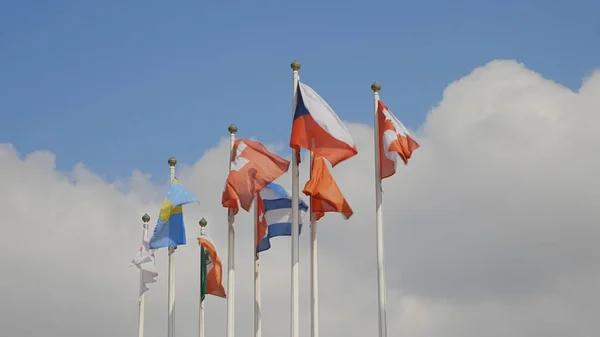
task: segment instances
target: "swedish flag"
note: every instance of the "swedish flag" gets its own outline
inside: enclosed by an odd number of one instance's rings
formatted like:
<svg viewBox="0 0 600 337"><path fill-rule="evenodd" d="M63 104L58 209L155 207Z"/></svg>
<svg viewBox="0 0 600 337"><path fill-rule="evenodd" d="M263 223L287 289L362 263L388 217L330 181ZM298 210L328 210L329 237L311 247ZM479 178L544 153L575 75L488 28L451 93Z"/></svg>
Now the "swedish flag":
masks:
<svg viewBox="0 0 600 337"><path fill-rule="evenodd" d="M198 201L194 195L180 184L180 182L175 178L172 183L166 199L165 199L161 208L158 221L154 229L153 235L149 243L150 249L154 249L166 247L186 244L186 236L182 210L183 205Z"/></svg>

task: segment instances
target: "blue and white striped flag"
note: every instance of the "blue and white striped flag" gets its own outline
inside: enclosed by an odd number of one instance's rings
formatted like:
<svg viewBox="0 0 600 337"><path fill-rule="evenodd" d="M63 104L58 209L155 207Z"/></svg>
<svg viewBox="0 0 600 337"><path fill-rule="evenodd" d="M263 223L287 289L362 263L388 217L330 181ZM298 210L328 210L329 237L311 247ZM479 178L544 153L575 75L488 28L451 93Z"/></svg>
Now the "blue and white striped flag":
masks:
<svg viewBox="0 0 600 337"><path fill-rule="evenodd" d="M260 192L260 198L256 198L257 202L263 201L265 207L259 207L259 209L264 210L264 214L257 214L260 220L262 216L266 220L267 230L265 235L259 243L257 248L257 252L268 250L271 246L270 242L270 238L278 236L291 236L291 226L292 200L291 193L281 186L274 183L269 183ZM302 219L308 210L308 206L304 201L300 200L299 206L300 214L299 222L301 231Z"/></svg>

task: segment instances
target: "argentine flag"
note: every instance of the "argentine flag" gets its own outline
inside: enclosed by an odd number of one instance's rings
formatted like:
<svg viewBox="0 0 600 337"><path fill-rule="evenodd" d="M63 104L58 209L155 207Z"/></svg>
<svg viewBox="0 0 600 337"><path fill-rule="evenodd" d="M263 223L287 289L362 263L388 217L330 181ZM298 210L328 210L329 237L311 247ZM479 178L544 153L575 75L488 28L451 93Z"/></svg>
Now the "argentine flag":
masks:
<svg viewBox="0 0 600 337"><path fill-rule="evenodd" d="M291 236L292 208L292 199L291 194L286 189L279 185L274 183L269 183L259 192L264 204L264 216L267 226L266 234L259 243L257 248L257 252L261 252L267 250L271 247L270 238L278 236ZM300 200L299 206L300 216L299 222L301 230L302 219L306 213L308 207L304 201Z"/></svg>

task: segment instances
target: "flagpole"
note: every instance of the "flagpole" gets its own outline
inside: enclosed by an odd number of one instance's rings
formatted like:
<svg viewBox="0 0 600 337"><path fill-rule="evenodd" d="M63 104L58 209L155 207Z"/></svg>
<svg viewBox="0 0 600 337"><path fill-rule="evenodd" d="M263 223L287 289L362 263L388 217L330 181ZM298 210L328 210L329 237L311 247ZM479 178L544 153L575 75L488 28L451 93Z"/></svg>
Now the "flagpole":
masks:
<svg viewBox="0 0 600 337"><path fill-rule="evenodd" d="M387 337L387 326L386 317L387 313L386 300L386 284L384 258L383 233L382 202L381 169L379 126L378 111L379 92L381 89L381 85L375 82L370 86L374 96L374 131L375 165L375 184L376 206L376 233L377 255L377 269L378 291L378 311L379 333L379 337Z"/></svg>
<svg viewBox="0 0 600 337"><path fill-rule="evenodd" d="M169 245L168 250L169 267L168 284L168 337L175 337L175 258L174 260L175 247ZM168 161L170 168L170 180L171 185L175 177L175 166L177 162L176 158L172 157Z"/></svg>
<svg viewBox="0 0 600 337"><path fill-rule="evenodd" d="M315 214L312 211L312 195L309 199L310 211L311 249L311 264L310 268L311 274L310 288L311 294L311 314L310 318L311 324L311 337L319 337L319 295L318 272L318 256L317 233L317 223ZM314 156L312 152L310 154L310 178L312 178L312 168Z"/></svg>
<svg viewBox="0 0 600 337"><path fill-rule="evenodd" d="M232 209L228 209L228 269L227 292L227 332L226 337L234 337L235 325L234 318L235 320L235 307L234 309L235 301L235 255L235 230L234 225L235 217ZM231 171L231 158L235 139L235 135L239 128L235 124L231 124L228 128L230 136L230 148L228 161L229 163L229 171Z"/></svg>
<svg viewBox="0 0 600 337"><path fill-rule="evenodd" d="M254 299L255 303L254 312L254 337L261 337L262 333L261 314L261 296L260 289L261 291L260 278L260 265L258 253L256 244L255 243L253 248L254 264ZM258 199L255 195L254 208L255 212L254 219L254 243L258 242L258 211L259 213L258 204Z"/></svg>
<svg viewBox="0 0 600 337"><path fill-rule="evenodd" d="M144 329L145 307L145 292L139 297L138 310L138 337L144 337ZM142 216L143 225L142 238L142 246L144 243L144 241L147 236L148 226L150 219L150 217L147 213ZM140 285L143 280L143 275L144 271L140 268Z"/></svg>
<svg viewBox="0 0 600 337"><path fill-rule="evenodd" d="M204 275L200 272L200 292L199 297L200 295L199 314L199 337L205 337L205 326L204 303L202 299L202 284ZM199 221L200 231L200 235L205 235L205 228L207 225L207 221L203 218ZM205 258L204 251L202 246L199 241L200 251L200 259L206 259ZM202 264L202 260L200 261Z"/></svg>
<svg viewBox="0 0 600 337"><path fill-rule="evenodd" d="M291 326L291 337L299 337L299 170L298 161L299 151L294 150L292 156L292 219L291 234L292 238L291 253L291 318L290 322ZM297 91L299 80L299 70L301 67L300 62L294 61L290 65L293 71L293 88L292 115L294 118L297 101Z"/></svg>

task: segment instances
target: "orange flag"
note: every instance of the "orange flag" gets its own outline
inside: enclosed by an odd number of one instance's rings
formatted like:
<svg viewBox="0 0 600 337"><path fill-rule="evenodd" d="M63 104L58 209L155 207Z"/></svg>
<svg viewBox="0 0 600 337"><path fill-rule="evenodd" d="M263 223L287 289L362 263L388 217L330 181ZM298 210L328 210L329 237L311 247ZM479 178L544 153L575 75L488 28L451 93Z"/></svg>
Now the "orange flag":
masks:
<svg viewBox="0 0 600 337"><path fill-rule="evenodd" d="M209 294L220 297L226 298L225 290L222 284L222 264L214 242L208 235L201 235L197 238L199 243L203 249L204 256L201 257L201 282L202 286L201 293L203 299L205 294Z"/></svg>
<svg viewBox="0 0 600 337"><path fill-rule="evenodd" d="M239 210L238 204L248 212L255 195L268 184L276 179L288 170L290 162L269 151L260 142L243 139L238 139L234 144L231 159L231 170L227 179L222 196L222 206L233 209L236 215Z"/></svg>
<svg viewBox="0 0 600 337"><path fill-rule="evenodd" d="M315 156L313 162L311 175L311 179L307 182L304 188L303 193L308 196L312 197L311 206L311 210L315 215L317 220L324 216L324 212L333 212L342 213L347 220L353 215L353 211L344 197L337 184L330 173L324 158L319 156Z"/></svg>

